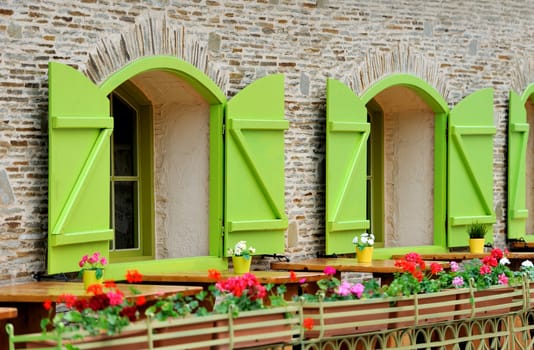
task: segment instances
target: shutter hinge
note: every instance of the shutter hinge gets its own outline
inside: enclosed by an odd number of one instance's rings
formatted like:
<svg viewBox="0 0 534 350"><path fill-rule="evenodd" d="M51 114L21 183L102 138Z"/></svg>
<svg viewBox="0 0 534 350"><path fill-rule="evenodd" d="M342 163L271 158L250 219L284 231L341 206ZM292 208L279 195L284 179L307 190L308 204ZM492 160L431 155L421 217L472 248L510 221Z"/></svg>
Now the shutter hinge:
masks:
<svg viewBox="0 0 534 350"><path fill-rule="evenodd" d="M222 135L225 135L225 128L226 130L225 124L222 124Z"/></svg>

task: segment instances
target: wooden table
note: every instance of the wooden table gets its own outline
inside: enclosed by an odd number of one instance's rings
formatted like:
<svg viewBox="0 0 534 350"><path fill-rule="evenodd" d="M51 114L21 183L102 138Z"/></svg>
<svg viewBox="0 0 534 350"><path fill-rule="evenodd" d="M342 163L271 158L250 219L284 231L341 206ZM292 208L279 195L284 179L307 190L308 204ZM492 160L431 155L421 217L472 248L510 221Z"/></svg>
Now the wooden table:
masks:
<svg viewBox="0 0 534 350"><path fill-rule="evenodd" d="M373 274L373 277L380 278L382 285L389 284L392 280L395 272L403 272L400 267L395 266L395 260L374 260L370 263L360 263L354 258L313 258L304 260L292 262L271 262L271 268L277 270L311 271L322 271L328 266L335 268L338 272L348 272L369 273ZM443 267L448 267L448 263L441 262Z"/></svg>
<svg viewBox="0 0 534 350"><path fill-rule="evenodd" d="M13 318L17 317L17 309L12 307L0 307L0 320L12 319ZM3 331L4 329L0 330Z"/></svg>
<svg viewBox="0 0 534 350"><path fill-rule="evenodd" d="M55 302L61 295L70 294L80 298L91 297L85 292L83 283L79 282L67 282L48 281L44 282L31 282L16 284L4 285L0 285L0 307L6 307L15 308L19 311L16 319L12 320L16 333L21 334L37 332L41 332L40 325L41 319L48 316L48 311L45 310L42 303L48 300L52 301L52 306L55 307ZM138 284L117 284L117 286L124 294L125 298L135 298L142 295L149 301L154 299L160 296L171 295L178 293L185 295L192 295L201 291L202 287L188 286L152 285ZM7 335L5 331L5 326L8 320L0 320L0 349L8 349L8 343ZM131 286L139 293L137 294L131 291Z"/></svg>
<svg viewBox="0 0 534 350"><path fill-rule="evenodd" d="M260 284L283 284L287 287L286 298L288 300L294 295L298 295L304 292L309 293L315 293L317 287L315 282L326 277L325 273L319 272L303 272L299 271L295 272L295 278L292 279L289 272L281 271L251 271L257 278ZM214 279L210 278L207 271L190 271L186 272L179 272L155 274L143 274L143 282L150 282L193 285L200 286L206 289L210 285L216 282ZM221 271L221 277L224 279L239 276L231 271ZM302 284L304 280L307 284Z"/></svg>

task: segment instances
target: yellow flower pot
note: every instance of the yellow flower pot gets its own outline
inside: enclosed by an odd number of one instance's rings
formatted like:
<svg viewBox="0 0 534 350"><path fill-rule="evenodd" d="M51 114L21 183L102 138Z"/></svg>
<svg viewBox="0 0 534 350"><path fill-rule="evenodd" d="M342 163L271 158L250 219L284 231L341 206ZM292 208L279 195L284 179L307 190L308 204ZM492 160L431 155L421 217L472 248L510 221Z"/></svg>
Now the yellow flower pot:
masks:
<svg viewBox="0 0 534 350"><path fill-rule="evenodd" d="M82 276L83 281L85 290L87 290L90 285L97 284L102 284L103 282L103 275L101 278L97 278L96 275L96 270L84 270Z"/></svg>
<svg viewBox="0 0 534 350"><path fill-rule="evenodd" d="M251 262L253 257L249 257L249 259L246 259L242 256L232 256L233 267L236 274L244 274L250 271Z"/></svg>
<svg viewBox="0 0 534 350"><path fill-rule="evenodd" d="M476 254L480 254L484 253L484 249L485 239L483 238L470 238L469 241L470 253Z"/></svg>
<svg viewBox="0 0 534 350"><path fill-rule="evenodd" d="M356 257L358 262L361 263L368 263L372 262L373 251L374 247L366 247L360 250L357 246L356 249Z"/></svg>

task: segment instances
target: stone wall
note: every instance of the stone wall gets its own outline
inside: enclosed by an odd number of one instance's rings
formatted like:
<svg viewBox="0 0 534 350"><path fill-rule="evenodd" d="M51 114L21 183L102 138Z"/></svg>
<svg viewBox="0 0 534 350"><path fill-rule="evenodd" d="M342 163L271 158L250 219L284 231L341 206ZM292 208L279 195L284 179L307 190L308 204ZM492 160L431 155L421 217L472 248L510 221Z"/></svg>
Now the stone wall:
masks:
<svg viewBox="0 0 534 350"><path fill-rule="evenodd" d="M534 55L534 46L529 39L534 31L534 11L527 0L446 1L394 0L359 1L341 0L147 0L86 0L76 1L54 0L0 0L0 204L0 281L29 278L32 273L44 269L47 220L47 62L56 61L75 66L99 84L111 73L137 57L154 54L170 54L188 61L212 78L229 98L259 77L273 73L284 73L286 77L286 117L291 123L286 135L286 208L290 223L287 252L297 258L311 255L323 249L324 216L325 90L327 77L343 80L359 93L383 75L398 72L415 74L436 88L452 107L468 94L486 87L494 87L494 113L497 132L495 138L494 201L497 218L494 233L498 243L503 244L506 218L506 136L508 92L513 89L520 93L534 78L534 64L528 59Z"/></svg>

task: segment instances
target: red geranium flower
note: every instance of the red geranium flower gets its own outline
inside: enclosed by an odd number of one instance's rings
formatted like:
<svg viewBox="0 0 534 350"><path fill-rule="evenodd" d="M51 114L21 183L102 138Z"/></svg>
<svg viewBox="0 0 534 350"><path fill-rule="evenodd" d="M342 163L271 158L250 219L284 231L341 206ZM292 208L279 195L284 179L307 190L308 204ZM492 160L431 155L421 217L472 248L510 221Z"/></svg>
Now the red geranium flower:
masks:
<svg viewBox="0 0 534 350"><path fill-rule="evenodd" d="M140 274L138 270L128 270L126 275L126 279L128 283L141 283L142 281L142 274Z"/></svg>
<svg viewBox="0 0 534 350"><path fill-rule="evenodd" d="M303 321L303 327L308 330L312 330L314 325L314 320L311 318L305 318Z"/></svg>

